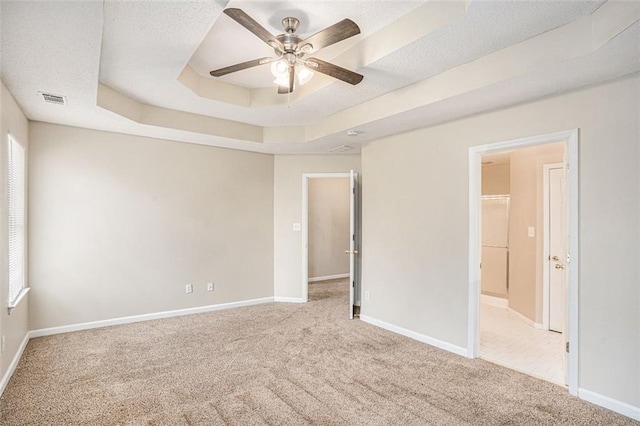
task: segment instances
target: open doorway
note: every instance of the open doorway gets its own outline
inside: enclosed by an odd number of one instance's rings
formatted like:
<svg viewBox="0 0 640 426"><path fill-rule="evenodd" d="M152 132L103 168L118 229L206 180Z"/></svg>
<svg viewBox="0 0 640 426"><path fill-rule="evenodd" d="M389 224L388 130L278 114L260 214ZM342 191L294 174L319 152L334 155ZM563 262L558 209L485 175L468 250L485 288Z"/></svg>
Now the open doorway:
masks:
<svg viewBox="0 0 640 426"><path fill-rule="evenodd" d="M482 155L482 192L481 201L482 225L480 327L480 357L487 360L565 386L563 333L566 311L563 265L566 251L564 233L564 171L565 143L557 142L502 152Z"/></svg>
<svg viewBox="0 0 640 426"><path fill-rule="evenodd" d="M469 316L469 356L482 358L561 385L568 385L570 393L577 394L577 238L577 130L470 148L470 293Z"/></svg>
<svg viewBox="0 0 640 426"><path fill-rule="evenodd" d="M344 304L348 309L349 318L357 317L360 304L359 261L358 196L357 173L353 172L347 173L303 174L303 237L302 294L305 301L321 300L330 297L344 300Z"/></svg>
<svg viewBox="0 0 640 426"><path fill-rule="evenodd" d="M339 289L348 297L349 258L345 253L349 245L349 178L313 178L308 180L308 276L309 300L315 300L323 298L331 291Z"/></svg>

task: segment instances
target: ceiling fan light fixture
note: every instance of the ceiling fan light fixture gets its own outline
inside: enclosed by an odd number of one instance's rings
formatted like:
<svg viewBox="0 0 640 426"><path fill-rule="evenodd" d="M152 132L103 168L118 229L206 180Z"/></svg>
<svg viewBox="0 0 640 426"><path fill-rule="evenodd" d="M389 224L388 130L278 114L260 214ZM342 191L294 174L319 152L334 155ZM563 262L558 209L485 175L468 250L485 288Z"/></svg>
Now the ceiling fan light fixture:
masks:
<svg viewBox="0 0 640 426"><path fill-rule="evenodd" d="M314 73L308 69L308 68L301 64L296 65L296 75L298 79L299 85L303 85L310 81L313 77Z"/></svg>
<svg viewBox="0 0 640 426"><path fill-rule="evenodd" d="M283 59L282 59L272 62L271 67L271 71L273 75L277 79L282 78L286 78L288 75L289 66L287 61Z"/></svg>
<svg viewBox="0 0 640 426"><path fill-rule="evenodd" d="M273 82L279 86L286 88L290 87L289 86L289 79L287 75L283 75L285 76L280 76L276 78Z"/></svg>

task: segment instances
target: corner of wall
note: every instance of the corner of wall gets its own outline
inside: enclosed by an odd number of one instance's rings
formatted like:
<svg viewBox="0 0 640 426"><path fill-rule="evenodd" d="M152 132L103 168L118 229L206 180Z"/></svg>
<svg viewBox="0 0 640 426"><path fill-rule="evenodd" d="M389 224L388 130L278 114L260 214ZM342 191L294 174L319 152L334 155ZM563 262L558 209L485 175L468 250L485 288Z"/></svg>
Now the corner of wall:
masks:
<svg viewBox="0 0 640 426"><path fill-rule="evenodd" d="M9 315L8 308L8 282L6 274L0 274L0 334L5 340L5 350L0 355L0 392L3 391L19 361L28 341L29 319L29 293ZM29 136L29 123L27 118L4 83L0 80L0 102L1 106L0 129L2 143L0 145L0 197L4 200L7 196L6 168L7 164L7 137L9 133L25 146L27 153L27 166L28 168ZM8 229L6 203L0 203L0 269L6 272L8 263L6 242L7 238L6 231Z"/></svg>

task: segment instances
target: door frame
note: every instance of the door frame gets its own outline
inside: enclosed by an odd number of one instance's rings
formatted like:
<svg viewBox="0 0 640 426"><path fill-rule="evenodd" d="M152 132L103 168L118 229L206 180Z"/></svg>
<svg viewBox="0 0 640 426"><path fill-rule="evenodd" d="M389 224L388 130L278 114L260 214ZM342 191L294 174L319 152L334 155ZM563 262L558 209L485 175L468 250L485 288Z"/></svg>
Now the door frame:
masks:
<svg viewBox="0 0 640 426"><path fill-rule="evenodd" d="M566 263L567 303L568 321L565 340L570 346L566 369L567 382L570 394L577 396L578 386L579 314L578 310L579 302L578 296L579 286L579 248L578 244L579 232L579 212L578 208L579 168L578 154L579 134L578 128L564 131L469 147L469 279L468 322L467 353L469 358L477 358L479 354L480 339L479 318L481 273L480 269L481 251L481 158L483 154L493 153L563 141L566 145L566 195L567 245L567 257L571 261Z"/></svg>
<svg viewBox="0 0 640 426"><path fill-rule="evenodd" d="M304 173L302 176L302 219L301 223L302 239L302 263L301 288L302 302L304 303L308 302L308 231L308 215L309 211L308 198L308 185L309 179L328 179L343 178L350 179L350 172L344 173Z"/></svg>
<svg viewBox="0 0 640 426"><path fill-rule="evenodd" d="M551 264L548 260L550 253L549 226L550 226L549 195L549 178L548 174L551 169L564 168L564 163L549 163L543 165L543 276L542 299L542 330L550 330L549 318L550 310L549 302L550 290L549 274L550 270L549 266Z"/></svg>

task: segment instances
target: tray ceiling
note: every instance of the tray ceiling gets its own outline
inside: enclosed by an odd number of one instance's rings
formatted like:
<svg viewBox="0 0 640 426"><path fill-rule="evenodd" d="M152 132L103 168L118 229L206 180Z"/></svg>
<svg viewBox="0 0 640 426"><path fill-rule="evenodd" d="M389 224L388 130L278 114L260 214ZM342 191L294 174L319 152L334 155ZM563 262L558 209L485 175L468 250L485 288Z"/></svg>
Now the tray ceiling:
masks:
<svg viewBox="0 0 640 426"><path fill-rule="evenodd" d="M357 152L361 144L380 137L628 75L640 71L640 4L595 1L563 2L474 0L465 2L398 2L376 1L329 2L201 1L131 2L2 2L2 78L30 119L119 132L268 153L326 153L328 149L348 143ZM277 94L267 65L215 79L207 71L251 59L271 55L274 51L222 12L225 7L240 7L274 34L282 33L281 18L295 15L301 22L298 34L308 36L346 17L356 21L363 33L323 50L317 56L365 75L364 81L355 87L316 73L313 80L290 96ZM68 97L67 107L42 103L38 90ZM359 137L346 137L348 129L359 129Z"/></svg>

